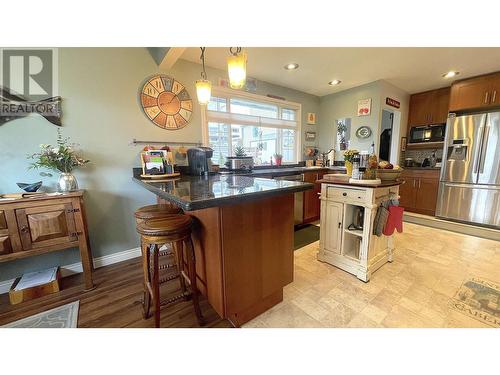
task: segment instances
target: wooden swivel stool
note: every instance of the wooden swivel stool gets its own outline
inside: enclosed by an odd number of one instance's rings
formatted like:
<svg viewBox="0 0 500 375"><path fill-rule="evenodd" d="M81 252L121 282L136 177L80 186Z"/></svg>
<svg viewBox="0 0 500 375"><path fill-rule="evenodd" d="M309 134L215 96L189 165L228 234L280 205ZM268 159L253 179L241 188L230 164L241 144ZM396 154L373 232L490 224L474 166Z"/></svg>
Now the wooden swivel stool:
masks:
<svg viewBox="0 0 500 375"><path fill-rule="evenodd" d="M143 306L145 319L149 317L150 304L151 298L154 305L155 326L160 327L160 309L182 299L186 300L192 297L195 313L200 325L204 324L199 304L199 294L196 284L195 253L191 238L192 218L186 215L178 214L166 214L161 218L148 219L137 224L137 230L141 237L141 245L143 261L144 279L144 297ZM179 278L180 294L161 301L160 296L160 285ZM160 265L159 259L160 255L160 247L167 245L167 249L162 255L174 255L176 260L175 264L168 263ZM178 270L160 279L160 270L172 270L174 267ZM184 262L184 254L186 254L187 262ZM187 267L187 274L184 268L185 263ZM172 250L168 251L168 244Z"/></svg>

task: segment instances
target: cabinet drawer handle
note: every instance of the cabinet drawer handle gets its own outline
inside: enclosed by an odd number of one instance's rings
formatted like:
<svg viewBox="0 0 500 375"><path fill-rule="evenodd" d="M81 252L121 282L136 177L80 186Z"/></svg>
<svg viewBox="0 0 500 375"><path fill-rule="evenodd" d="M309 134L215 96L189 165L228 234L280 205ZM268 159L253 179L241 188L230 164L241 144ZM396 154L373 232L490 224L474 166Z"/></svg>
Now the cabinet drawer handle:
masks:
<svg viewBox="0 0 500 375"><path fill-rule="evenodd" d="M340 221L338 224L338 228L340 229L342 224Z"/></svg>
<svg viewBox="0 0 500 375"><path fill-rule="evenodd" d="M23 233L27 233L29 229L27 225L23 225L20 229L21 232Z"/></svg>
<svg viewBox="0 0 500 375"><path fill-rule="evenodd" d="M345 192L341 194L344 196L347 196L347 193Z"/></svg>
<svg viewBox="0 0 500 375"><path fill-rule="evenodd" d="M493 91L491 102L494 103L496 100L496 91L497 90Z"/></svg>
<svg viewBox="0 0 500 375"><path fill-rule="evenodd" d="M485 93L484 104L487 104L488 103L488 99L489 93L487 92Z"/></svg>
<svg viewBox="0 0 500 375"><path fill-rule="evenodd" d="M415 184L416 180L413 180L413 187L415 188L416 187Z"/></svg>
<svg viewBox="0 0 500 375"><path fill-rule="evenodd" d="M420 190L421 185L421 181L419 178L418 182L419 181L418 187Z"/></svg>

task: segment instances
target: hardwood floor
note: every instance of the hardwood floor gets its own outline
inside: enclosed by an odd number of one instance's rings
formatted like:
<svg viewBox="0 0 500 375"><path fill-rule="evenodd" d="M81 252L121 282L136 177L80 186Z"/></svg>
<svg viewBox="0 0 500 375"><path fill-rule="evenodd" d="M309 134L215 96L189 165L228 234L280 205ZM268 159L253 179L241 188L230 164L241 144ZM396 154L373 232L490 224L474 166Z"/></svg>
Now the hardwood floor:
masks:
<svg viewBox="0 0 500 375"><path fill-rule="evenodd" d="M10 305L7 294L0 295L0 325L42 312L76 300L80 301L78 327L97 328L109 328L116 327L141 328L154 327L154 319L150 318L145 321L142 317L142 308L140 302L142 298L142 274L141 257L130 260L113 265L100 268L96 270L94 279L97 287L93 290L88 292L83 292L83 275L79 274L67 277L62 280L62 292L47 296L15 306ZM199 327L196 318L191 301L182 301L161 311L161 327L180 328ZM203 296L200 302L203 315L207 323L204 327L214 327L221 328L232 327L230 322L220 318Z"/></svg>

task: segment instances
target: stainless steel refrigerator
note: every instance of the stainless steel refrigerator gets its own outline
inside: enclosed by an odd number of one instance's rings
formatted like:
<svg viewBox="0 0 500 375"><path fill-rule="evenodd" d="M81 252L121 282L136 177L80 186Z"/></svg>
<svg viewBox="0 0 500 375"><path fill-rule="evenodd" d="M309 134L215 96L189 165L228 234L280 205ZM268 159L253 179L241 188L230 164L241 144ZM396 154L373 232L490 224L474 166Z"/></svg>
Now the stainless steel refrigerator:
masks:
<svg viewBox="0 0 500 375"><path fill-rule="evenodd" d="M448 118L443 155L443 166L441 171L436 216L443 218L500 228L500 112L456 116L452 115Z"/></svg>

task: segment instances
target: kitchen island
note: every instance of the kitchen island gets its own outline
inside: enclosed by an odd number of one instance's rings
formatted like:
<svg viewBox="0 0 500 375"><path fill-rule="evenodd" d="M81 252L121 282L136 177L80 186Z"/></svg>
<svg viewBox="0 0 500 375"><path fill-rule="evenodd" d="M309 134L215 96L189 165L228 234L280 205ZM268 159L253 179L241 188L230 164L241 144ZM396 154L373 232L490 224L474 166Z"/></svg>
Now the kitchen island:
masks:
<svg viewBox="0 0 500 375"><path fill-rule="evenodd" d="M196 255L197 282L201 293L205 295L213 308L221 317L226 318L235 326L240 326L283 300L283 287L293 281L294 193L314 188L313 184L299 182L232 175L184 176L168 181L157 182L139 179L140 169L134 169L134 181L157 196L159 202L167 202L177 205L195 219L193 239Z"/></svg>
<svg viewBox="0 0 500 375"><path fill-rule="evenodd" d="M379 206L387 200L399 198L399 187L405 181L384 181L377 185L368 185L361 183L351 183L344 180L334 180L324 179L319 181L321 185L320 247L318 254L318 260L338 267L354 275L361 280L367 282L375 271L387 262L392 262L394 249L392 237L383 235L378 236L374 234L375 220Z"/></svg>

